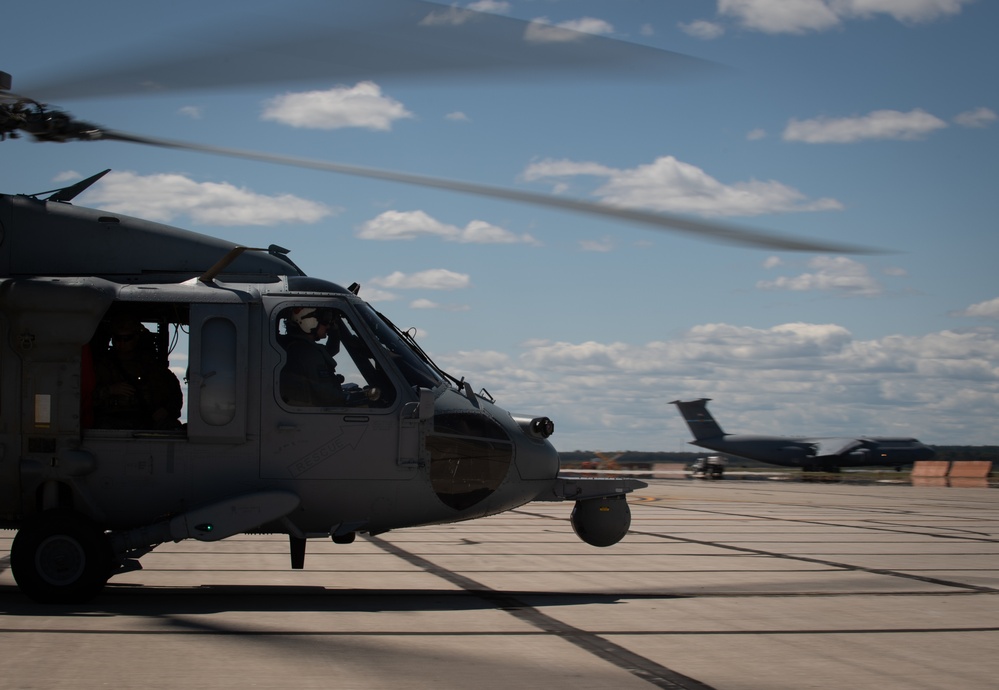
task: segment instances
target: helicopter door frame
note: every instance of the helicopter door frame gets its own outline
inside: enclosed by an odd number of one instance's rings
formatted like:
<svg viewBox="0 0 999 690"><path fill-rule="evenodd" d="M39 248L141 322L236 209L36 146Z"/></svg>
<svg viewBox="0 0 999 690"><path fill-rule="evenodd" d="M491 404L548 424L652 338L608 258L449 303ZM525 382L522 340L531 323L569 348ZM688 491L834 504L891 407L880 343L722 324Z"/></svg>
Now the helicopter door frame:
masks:
<svg viewBox="0 0 999 690"><path fill-rule="evenodd" d="M191 303L190 308L190 342L188 382L188 439L193 442L216 443L244 443L247 438L248 396L248 304Z"/></svg>
<svg viewBox="0 0 999 690"><path fill-rule="evenodd" d="M260 475L262 479L400 481L409 481L419 475L416 463L399 465L400 444L413 444L405 453L406 459L418 456L418 434L404 434L403 427L412 424L414 393L370 332L348 296L337 293L313 294L293 293L263 296L262 302L268 338L260 338L265 345L261 354L260 368L270 383L262 382L260 437L261 454ZM362 345L392 387L392 401L384 406L350 403L339 406L299 406L285 403L280 396L280 373L287 360L287 354L279 339L280 322L285 309L298 306L327 308L341 313L356 336L358 346ZM362 369L345 348L340 357L368 383Z"/></svg>
<svg viewBox="0 0 999 690"><path fill-rule="evenodd" d="M21 403L21 361L9 345L9 323L5 314L0 313L0 383L0 410L4 418L13 421L0 427L0 520L13 519L20 512L20 465L17 459L20 455L21 431L20 411Z"/></svg>

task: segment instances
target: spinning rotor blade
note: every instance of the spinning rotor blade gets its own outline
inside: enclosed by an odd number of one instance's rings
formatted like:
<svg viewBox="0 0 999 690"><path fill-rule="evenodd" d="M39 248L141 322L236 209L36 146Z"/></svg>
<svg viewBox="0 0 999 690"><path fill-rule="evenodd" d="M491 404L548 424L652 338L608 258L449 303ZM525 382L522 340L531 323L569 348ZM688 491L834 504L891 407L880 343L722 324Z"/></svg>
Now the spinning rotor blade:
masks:
<svg viewBox="0 0 999 690"><path fill-rule="evenodd" d="M114 56L105 69L84 68L76 75L63 75L23 91L27 97L17 113L20 120L6 124L6 130L22 129L41 141L95 140L104 139L201 152L436 188L610 218L733 244L777 250L835 253L877 253L869 248L789 237L768 232L674 215L407 173L150 137L100 128L48 109L37 101L315 81L333 82L400 77L491 78L514 75L519 82L541 76L640 78L657 80L723 71L721 66L686 55L558 27L421 0L326 0L282 6L280 16L263 17L246 12L210 29L173 38L156 54L143 45L144 58Z"/></svg>
<svg viewBox="0 0 999 690"><path fill-rule="evenodd" d="M661 230L677 231L730 244L775 250L849 254L878 254L880 250L850 245L807 240L715 222L702 221L676 215L621 207L525 191L374 168L221 147L145 136L110 130L101 130L98 138L167 148L193 151L402 183L423 187L434 188L605 217L652 227Z"/></svg>
<svg viewBox="0 0 999 690"><path fill-rule="evenodd" d="M36 84L23 92L35 100L57 101L75 98L246 86L320 80L329 83L391 77L455 77L466 75L476 80L516 74L518 81L553 72L586 78L603 73L619 79L633 76L678 77L722 69L718 65L686 55L548 25L420 0L340 0L283 5L280 16L264 16L245 13L227 19L226 24L172 38L158 54L143 46L144 58L131 55L124 61L119 53L108 59L106 67L82 67L78 73Z"/></svg>

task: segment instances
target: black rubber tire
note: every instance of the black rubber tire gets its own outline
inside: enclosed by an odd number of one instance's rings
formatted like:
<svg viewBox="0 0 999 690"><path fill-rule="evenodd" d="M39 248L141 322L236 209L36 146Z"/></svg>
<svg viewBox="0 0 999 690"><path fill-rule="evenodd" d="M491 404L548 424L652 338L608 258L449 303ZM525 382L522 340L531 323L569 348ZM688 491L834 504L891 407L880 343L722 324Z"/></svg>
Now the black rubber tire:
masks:
<svg viewBox="0 0 999 690"><path fill-rule="evenodd" d="M56 509L41 513L27 521L19 530L12 544L10 558L11 571L21 591L35 602L47 604L61 604L84 603L99 594L110 576L112 557L110 544L103 531L85 516L68 509Z"/></svg>

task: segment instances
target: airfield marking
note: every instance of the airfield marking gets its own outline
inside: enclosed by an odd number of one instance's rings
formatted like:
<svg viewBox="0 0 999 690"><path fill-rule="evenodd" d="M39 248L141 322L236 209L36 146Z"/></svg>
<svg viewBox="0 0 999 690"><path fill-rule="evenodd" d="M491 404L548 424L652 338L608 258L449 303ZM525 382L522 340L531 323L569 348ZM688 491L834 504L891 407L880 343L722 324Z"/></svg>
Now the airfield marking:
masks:
<svg viewBox="0 0 999 690"><path fill-rule="evenodd" d="M513 521L483 522L481 531L455 526L389 541L390 548L363 538L361 557L377 560L358 569L353 555L316 545L315 566L286 580L286 542L274 537L242 537L201 568L205 547L193 541L166 549L135 582L111 583L105 595L63 617L44 617L16 591L1 552L0 633L14 650L34 645L95 668L102 685L113 684L113 660L126 648L139 651L188 646L210 651L219 678L260 684L264 672L275 688L293 677L303 687L316 687L275 649L327 660L331 650L350 649L385 664L383 638L430 664L431 673L447 673L420 651L467 636L470 649L489 650L498 673L482 686L503 687L499 670L513 661L498 650L562 650L544 669L553 674L545 687L575 687L580 678L558 675L566 658L629 683L668 688L822 687L942 687L993 688L999 665L989 654L999 630L995 617L999 587L993 579L996 543L971 537L930 539L953 524L994 533L999 514L989 492L908 495L893 489L885 502L872 490L865 504L834 490L826 501L808 495L782 502L772 493L732 482L733 486L658 485L661 502L631 501L636 529L617 566L596 568L606 576L592 579L594 570L578 548L552 549L562 559L550 569L536 558L573 537L564 512L539 503L508 513ZM856 560L867 568L838 562L880 556L912 556L899 562L921 571L917 555L934 556L943 579L907 578L908 566L877 560ZM38 661L14 654L5 664L21 677L62 679L41 654ZM158 673L180 677L198 672L163 661ZM525 561L480 563L468 554L530 558ZM384 670L384 677L410 678L410 661ZM491 616L490 624L466 624L470 610ZM412 626L414 611L429 616L440 625ZM723 663L699 653L718 645L726 651ZM913 532L872 531L882 520ZM210 584L198 584L200 570L219 572ZM355 687L387 687L364 676ZM559 579L533 580L532 572L555 573ZM994 589L953 584L952 579L991 585ZM529 528L533 537L525 553L520 537ZM419 569L419 581L392 579ZM673 553L678 561L646 561ZM457 617L437 617L433 612L459 612ZM678 585L671 584L671 573L683 573ZM742 501L726 501L725 494L745 496ZM0 531L0 546L9 542L7 531ZM839 555L838 543L855 545ZM620 588L613 573L625 574ZM855 618L854 607L869 613Z"/></svg>
<svg viewBox="0 0 999 690"><path fill-rule="evenodd" d="M735 513L695 508L686 507L678 509L689 512L697 512L723 516L727 518L738 519L750 518L754 519L832 527L867 530L897 534L913 535L955 540L990 543L999 543L999 539L983 536L968 536L964 534L945 534L893 527L858 524L846 524L832 521L816 520L806 520L798 518L791 518ZM961 530L957 528L943 527L936 528L971 534L976 534L968 530ZM670 506L655 506L676 510L677 508Z"/></svg>
<svg viewBox="0 0 999 690"><path fill-rule="evenodd" d="M806 556L787 554L749 547L732 545L721 541L714 541L629 529L628 534L709 546L737 552L827 566L849 571L894 577L955 588L969 592L994 594L999 592L996 588L965 583L887 569L873 568ZM834 522L720 511L686 506L680 508L669 505L654 505L650 508L704 513L742 519L748 518L779 522L787 522L823 526L831 526L852 529L864 529L884 532L963 540L971 542L999 543L999 539L958 535L949 535L899 529L893 529L855 524L843 524ZM551 515L519 509L510 512L550 519L560 519Z"/></svg>
<svg viewBox="0 0 999 690"><path fill-rule="evenodd" d="M555 635L657 687L669 690L714 690L710 686L672 670L616 644L592 632L588 632L547 615L510 594L499 592L472 579L449 570L400 547L375 536L365 536L367 540L383 550L486 600L513 616L533 626L543 633Z"/></svg>
<svg viewBox="0 0 999 690"><path fill-rule="evenodd" d="M850 571L861 572L878 575L883 575L961 589L979 593L999 593L999 589L947 580L886 569L872 568L822 559L796 555L785 554L747 547L737 546L718 542L639 531L630 532L644 536L676 540L681 542L712 546L718 548L756 555L828 566Z"/></svg>
<svg viewBox="0 0 999 690"><path fill-rule="evenodd" d="M999 543L999 539L986 536L982 533L953 527L934 527L931 529L946 530L965 533L955 535L909 529L904 529L898 526L887 527L874 524L847 524L824 520L806 520L806 519L743 513L692 507L686 505L681 508L671 505L657 505L652 507L689 512L705 513L740 519L749 518L763 520L870 530L932 537L944 539L958 539L977 542ZM915 516L920 514L913 511L903 511L865 507L861 508L834 506L820 506L826 509L832 509L847 512L861 510L865 512L879 512L892 515L905 516ZM813 504L794 503L785 501L775 501L770 503L776 505L814 509L820 507ZM952 519L972 520L964 517ZM872 519L863 522L874 523ZM711 502L717 502L713 498Z"/></svg>

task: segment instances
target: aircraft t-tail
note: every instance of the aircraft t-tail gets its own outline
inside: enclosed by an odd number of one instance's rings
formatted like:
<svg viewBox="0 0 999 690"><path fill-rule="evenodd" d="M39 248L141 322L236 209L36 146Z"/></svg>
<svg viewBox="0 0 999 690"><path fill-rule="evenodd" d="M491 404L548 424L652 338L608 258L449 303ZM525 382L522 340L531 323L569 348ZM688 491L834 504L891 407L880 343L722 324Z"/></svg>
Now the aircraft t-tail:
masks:
<svg viewBox="0 0 999 690"><path fill-rule="evenodd" d="M707 409L708 398L687 401L673 400L694 436L693 445L735 456L786 467L799 467L808 472L821 471L836 472L845 467L885 466L898 467L934 457L935 451L913 438L879 437L790 437L725 433Z"/></svg>

